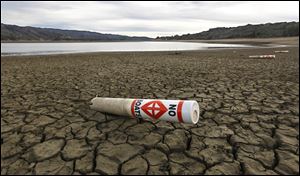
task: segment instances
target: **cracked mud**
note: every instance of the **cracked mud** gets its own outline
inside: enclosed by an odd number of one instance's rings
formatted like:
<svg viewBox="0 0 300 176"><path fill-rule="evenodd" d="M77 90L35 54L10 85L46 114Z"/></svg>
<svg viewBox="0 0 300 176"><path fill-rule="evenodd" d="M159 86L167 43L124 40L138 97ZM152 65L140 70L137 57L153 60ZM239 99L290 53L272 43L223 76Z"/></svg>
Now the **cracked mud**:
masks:
<svg viewBox="0 0 300 176"><path fill-rule="evenodd" d="M256 49L191 52L182 52L175 54L171 52L115 53L14 57L1 57L1 174L299 174L299 60L298 47L288 48L291 52L276 55L276 59L247 59L248 55L269 53L273 53L275 49ZM195 125L164 122L154 122L115 116L94 111L89 109L89 101L97 95L105 97L180 99L193 99L199 102L201 113L200 121Z"/></svg>

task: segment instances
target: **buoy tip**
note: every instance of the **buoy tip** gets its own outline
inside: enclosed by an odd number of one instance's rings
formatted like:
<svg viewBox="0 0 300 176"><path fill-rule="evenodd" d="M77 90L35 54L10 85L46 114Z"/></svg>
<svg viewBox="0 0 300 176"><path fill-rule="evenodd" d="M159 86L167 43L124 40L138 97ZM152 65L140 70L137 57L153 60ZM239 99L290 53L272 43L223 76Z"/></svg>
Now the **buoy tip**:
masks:
<svg viewBox="0 0 300 176"><path fill-rule="evenodd" d="M192 116L192 123L195 124L198 122L200 113L199 106L197 102L196 101L193 105Z"/></svg>

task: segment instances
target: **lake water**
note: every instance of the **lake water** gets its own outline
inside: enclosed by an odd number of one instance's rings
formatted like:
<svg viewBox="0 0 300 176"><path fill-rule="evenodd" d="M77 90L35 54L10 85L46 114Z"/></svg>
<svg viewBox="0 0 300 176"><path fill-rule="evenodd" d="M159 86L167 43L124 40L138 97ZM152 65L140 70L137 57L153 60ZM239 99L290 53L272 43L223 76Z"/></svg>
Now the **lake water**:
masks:
<svg viewBox="0 0 300 176"><path fill-rule="evenodd" d="M146 41L144 42L89 42L67 43L1 43L1 56L10 55L40 55L55 54L72 53L95 52L113 52L142 51L169 51L192 50L205 50L213 48L239 48L252 47L248 45L234 44L220 44L188 42L152 42Z"/></svg>

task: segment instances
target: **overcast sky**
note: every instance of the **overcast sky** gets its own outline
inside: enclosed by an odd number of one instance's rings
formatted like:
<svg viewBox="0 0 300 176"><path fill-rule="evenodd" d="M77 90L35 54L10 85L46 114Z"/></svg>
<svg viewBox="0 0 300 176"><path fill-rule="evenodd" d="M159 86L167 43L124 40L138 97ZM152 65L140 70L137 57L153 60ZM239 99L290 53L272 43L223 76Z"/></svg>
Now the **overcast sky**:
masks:
<svg viewBox="0 0 300 176"><path fill-rule="evenodd" d="M74 2L69 1L61 2L29 2L31 1L23 2L9 2L1 1L1 23L14 24L24 26L46 27L66 29L86 30L104 33L122 34L132 36L147 36L151 37L201 32L214 27L232 27L241 25L265 23L270 22L299 21L299 1L290 2L286 1L264 2L219 2L215 1L185 2L119 2L110 1Z"/></svg>

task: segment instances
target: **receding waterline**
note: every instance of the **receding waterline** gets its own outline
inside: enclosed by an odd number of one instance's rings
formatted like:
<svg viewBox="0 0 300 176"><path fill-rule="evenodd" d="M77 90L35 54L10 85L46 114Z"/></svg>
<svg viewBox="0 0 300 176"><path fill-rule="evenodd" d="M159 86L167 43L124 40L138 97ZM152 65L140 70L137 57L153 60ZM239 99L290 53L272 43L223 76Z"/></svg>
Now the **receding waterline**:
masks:
<svg viewBox="0 0 300 176"><path fill-rule="evenodd" d="M156 42L149 41L145 42L89 42L67 43L1 43L1 56L14 55L38 55L61 54L74 53L97 52L118 52L141 51L172 51L195 50L206 50L210 48L244 48L251 47L250 45L234 44L222 44L208 43L186 42Z"/></svg>

